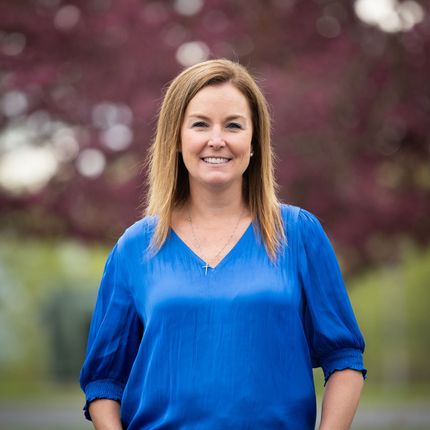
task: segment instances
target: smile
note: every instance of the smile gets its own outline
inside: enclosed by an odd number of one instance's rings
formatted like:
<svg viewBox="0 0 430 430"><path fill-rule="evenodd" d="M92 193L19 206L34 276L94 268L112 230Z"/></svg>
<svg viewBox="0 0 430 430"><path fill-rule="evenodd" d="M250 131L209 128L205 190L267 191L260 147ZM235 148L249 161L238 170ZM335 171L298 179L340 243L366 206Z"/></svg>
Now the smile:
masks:
<svg viewBox="0 0 430 430"><path fill-rule="evenodd" d="M229 162L230 160L229 158L219 157L205 157L207 158L202 158L203 161L208 164L224 164Z"/></svg>

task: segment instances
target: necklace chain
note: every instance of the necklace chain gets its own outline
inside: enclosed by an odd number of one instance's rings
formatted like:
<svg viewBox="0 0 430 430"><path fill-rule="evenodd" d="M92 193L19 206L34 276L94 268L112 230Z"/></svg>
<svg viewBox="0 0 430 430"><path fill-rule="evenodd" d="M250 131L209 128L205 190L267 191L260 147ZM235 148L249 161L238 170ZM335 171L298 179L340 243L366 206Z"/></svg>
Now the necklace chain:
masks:
<svg viewBox="0 0 430 430"><path fill-rule="evenodd" d="M188 213L188 220L190 223L192 235L195 242L202 257L205 262L205 266L202 267L205 269L205 274L207 274L208 268L213 268L209 265L209 261L216 262L218 258L230 242L232 239L237 229L243 214L245 210L243 209L238 219L234 229L222 248L218 252L211 260L208 260L203 253L202 248L198 239L195 233L191 215L190 210Z"/></svg>

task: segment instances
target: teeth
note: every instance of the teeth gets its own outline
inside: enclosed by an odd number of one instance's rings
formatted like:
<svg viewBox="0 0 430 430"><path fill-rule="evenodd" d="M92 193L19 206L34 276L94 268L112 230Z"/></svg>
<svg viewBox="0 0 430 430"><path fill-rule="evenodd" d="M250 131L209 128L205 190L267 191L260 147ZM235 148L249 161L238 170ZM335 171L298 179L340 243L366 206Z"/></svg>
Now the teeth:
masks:
<svg viewBox="0 0 430 430"><path fill-rule="evenodd" d="M230 160L229 159L220 157L210 157L206 158L203 158L203 159L206 163L213 164L219 164L226 163Z"/></svg>

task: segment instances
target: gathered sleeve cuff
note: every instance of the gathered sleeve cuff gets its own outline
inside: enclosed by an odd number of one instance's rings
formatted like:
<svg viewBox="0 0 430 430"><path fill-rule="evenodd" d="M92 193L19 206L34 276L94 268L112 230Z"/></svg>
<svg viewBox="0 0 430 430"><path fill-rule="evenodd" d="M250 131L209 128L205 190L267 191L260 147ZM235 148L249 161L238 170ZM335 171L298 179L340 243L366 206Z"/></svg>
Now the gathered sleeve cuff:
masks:
<svg viewBox="0 0 430 430"><path fill-rule="evenodd" d="M336 256L329 240L317 218L306 210L301 209L299 215L300 240L299 261L299 270L304 297L303 323L313 367L322 367L326 383L332 373L338 370L350 369L361 371L364 379L366 379L367 371L363 363L363 355L365 347L365 342L357 323L343 280Z"/></svg>
<svg viewBox="0 0 430 430"><path fill-rule="evenodd" d="M89 414L89 404L93 401L99 399L107 399L117 401L120 403L122 398L122 394L124 389L123 385L111 380L97 380L89 383L85 386L84 390L86 398L86 402L83 409L85 416L88 420L92 420Z"/></svg>
<svg viewBox="0 0 430 430"><path fill-rule="evenodd" d="M325 356L321 364L324 374L324 385L326 385L331 374L337 371L348 369L356 370L361 372L364 379L367 379L367 370L364 366L363 359L363 355L361 350L349 348L350 349L343 349L335 351L331 354Z"/></svg>

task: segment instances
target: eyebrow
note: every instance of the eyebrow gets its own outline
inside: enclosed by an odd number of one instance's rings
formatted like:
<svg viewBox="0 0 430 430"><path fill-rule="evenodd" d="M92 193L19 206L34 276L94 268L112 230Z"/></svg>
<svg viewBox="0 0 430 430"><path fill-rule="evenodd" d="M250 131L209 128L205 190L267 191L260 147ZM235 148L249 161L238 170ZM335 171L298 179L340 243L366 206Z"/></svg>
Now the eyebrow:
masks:
<svg viewBox="0 0 430 430"><path fill-rule="evenodd" d="M242 115L237 114L235 115L231 115L226 118L226 120L230 120L241 119L245 121L246 121L246 117L245 117ZM190 118L201 118L199 119L209 120L209 118L204 115L196 113L194 113L187 116Z"/></svg>

